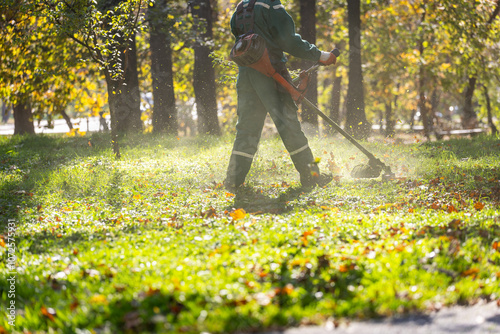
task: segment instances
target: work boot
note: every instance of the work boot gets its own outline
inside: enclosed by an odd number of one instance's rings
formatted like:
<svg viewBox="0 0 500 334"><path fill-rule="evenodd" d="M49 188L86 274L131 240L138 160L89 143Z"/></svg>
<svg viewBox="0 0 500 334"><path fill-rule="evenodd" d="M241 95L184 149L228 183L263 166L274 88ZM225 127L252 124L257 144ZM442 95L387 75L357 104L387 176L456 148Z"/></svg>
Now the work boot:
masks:
<svg viewBox="0 0 500 334"><path fill-rule="evenodd" d="M232 154L230 160L227 172L226 178L223 183L226 190L233 193L245 182L245 178L249 171L251 166L252 160L247 157Z"/></svg>
<svg viewBox="0 0 500 334"><path fill-rule="evenodd" d="M308 164L308 168L304 171L300 173L300 178L301 184L303 189L309 190L316 186L323 187L332 181L333 177L331 173L320 173L318 165L316 163Z"/></svg>
<svg viewBox="0 0 500 334"><path fill-rule="evenodd" d="M328 184L333 180L333 175L330 173L316 173L314 172L310 174L312 175L301 175L300 179L301 183L303 189L310 190L316 186L323 187L324 187Z"/></svg>
<svg viewBox="0 0 500 334"><path fill-rule="evenodd" d="M223 183L225 190L231 193L235 193L237 190L242 184L243 183L236 184L238 183L232 182L228 179L230 178L226 178Z"/></svg>

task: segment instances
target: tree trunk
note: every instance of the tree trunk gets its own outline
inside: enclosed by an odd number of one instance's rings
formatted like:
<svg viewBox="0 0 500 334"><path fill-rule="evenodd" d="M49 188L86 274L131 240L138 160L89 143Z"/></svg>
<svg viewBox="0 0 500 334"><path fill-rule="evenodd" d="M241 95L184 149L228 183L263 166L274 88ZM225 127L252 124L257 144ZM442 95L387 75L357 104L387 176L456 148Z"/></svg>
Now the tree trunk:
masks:
<svg viewBox="0 0 500 334"><path fill-rule="evenodd" d="M335 66L333 77L333 86L331 94L330 113L330 118L339 125L341 123L340 116L340 108L341 90L342 76L337 76L337 71ZM330 127L328 127L328 134L332 135L335 131Z"/></svg>
<svg viewBox="0 0 500 334"><path fill-rule="evenodd" d="M150 39L151 65L153 92L153 114L152 118L153 128L153 132L163 132L174 135L178 135L178 122L173 81L172 55L171 40L168 29L168 25L164 23L165 18L161 16L165 13L166 2L164 1L157 1L152 8L150 7L148 13L150 21Z"/></svg>
<svg viewBox="0 0 500 334"><path fill-rule="evenodd" d="M482 85L483 89L484 96L486 100L487 111L488 125L490 126L491 132L492 135L495 136L498 134L498 130L495 125L493 121L492 112L491 103L488 91L488 89L484 84L483 87Z"/></svg>
<svg viewBox="0 0 500 334"><path fill-rule="evenodd" d="M121 159L120 147L119 146L118 125L117 109L119 102L118 103L119 97L114 92L114 86L113 84L114 80L112 80L109 70L104 70L104 73L107 83L108 103L110 111L110 118L111 138L112 148L115 155L116 159Z"/></svg>
<svg viewBox="0 0 500 334"><path fill-rule="evenodd" d="M347 2L348 14L349 40L349 79L346 103L347 110L346 121L346 130L352 134L356 139L364 139L368 137L370 130L370 126L367 122L365 113L365 109L363 85L363 81L361 55L361 33L360 0L351 0Z"/></svg>
<svg viewBox="0 0 500 334"><path fill-rule="evenodd" d="M118 37L114 37L114 42L116 42L120 58L113 63L109 64L105 70L105 75L108 88L108 97L110 109L110 113L115 115L111 125L118 133L137 132L142 131L142 125L140 105L140 95L137 65L137 60L136 37L134 33L127 37L122 35L123 32L119 32ZM99 2L101 10L106 11L111 10L118 11L119 5L126 0L108 0ZM123 71L120 76L114 77L113 75L117 67Z"/></svg>
<svg viewBox="0 0 500 334"><path fill-rule="evenodd" d="M135 42L135 36L126 52L122 52L122 66L125 66L123 76L123 78L112 78L111 75L106 75L106 81L108 88L108 102L111 114L115 116L111 126L116 128L117 133L137 132L142 131L142 125L140 105L140 96L138 76L137 65L137 58ZM111 73L113 69L108 69L104 71ZM109 68L113 68L112 64Z"/></svg>
<svg viewBox="0 0 500 334"><path fill-rule="evenodd" d="M59 112L63 118L66 122L68 126L70 131L73 130L73 126L71 122L71 120L69 116L65 111L64 109L61 109Z"/></svg>
<svg viewBox="0 0 500 334"><path fill-rule="evenodd" d="M393 110L391 101L389 101L389 102L385 104L385 131L384 133L386 137L393 137L395 134L395 123L393 114Z"/></svg>
<svg viewBox="0 0 500 334"><path fill-rule="evenodd" d="M312 44L316 44L316 0L300 0L300 12L301 24L300 33L302 38ZM305 97L317 106L318 95L317 90L317 73L313 72L310 77L308 88ZM301 105L302 111L301 117L303 121L309 123L318 131L318 117L316 113L305 105ZM301 65L304 70L308 67L309 62L303 61Z"/></svg>
<svg viewBox="0 0 500 334"><path fill-rule="evenodd" d="M425 68L422 62L419 65L419 79L418 84L419 94L418 107L419 109L424 131L424 135L426 139L430 141L430 134L431 130L429 127L429 118L426 98L425 91ZM420 58L423 58L424 48L424 34L422 31L418 44ZM425 6L424 11L421 18L421 27L425 20L426 15Z"/></svg>
<svg viewBox="0 0 500 334"><path fill-rule="evenodd" d="M13 105L14 121L15 127L14 131L14 135L35 134L30 101L28 97L22 97Z"/></svg>
<svg viewBox="0 0 500 334"><path fill-rule="evenodd" d="M436 137L436 139L440 140L444 137L440 134L441 128L440 120L437 114L438 109L440 102L440 95L438 89L439 88L434 88L434 89L431 96L431 100L430 107L431 105L430 113L431 117L430 121L431 123L431 127Z"/></svg>
<svg viewBox="0 0 500 334"><path fill-rule="evenodd" d="M473 98L474 92L476 85L477 79L474 75L473 77L469 77L468 84L465 90L464 95L465 100L464 101L463 114L462 121L462 125L464 129L469 129L477 127L477 117L474 110L473 105Z"/></svg>
<svg viewBox="0 0 500 334"><path fill-rule="evenodd" d="M5 123L9 120L10 114L10 106L5 103L2 103L2 122Z"/></svg>
<svg viewBox="0 0 500 334"><path fill-rule="evenodd" d="M210 56L211 48L205 43L213 39L212 26L212 12L211 5L209 0L193 0L191 6L192 14L197 22L197 27L198 31L197 42L194 47L195 59L194 66L193 85L196 102L198 118L198 129L201 134L220 135L221 132L218 120L217 109L215 75L214 70Z"/></svg>
<svg viewBox="0 0 500 334"><path fill-rule="evenodd" d="M430 140L430 133L428 117L428 111L425 93L423 88L419 88L419 99L418 104L420 112L422 123L423 123L424 135L427 139L428 140ZM419 80L419 87L420 87L424 84L425 80L423 77Z"/></svg>
<svg viewBox="0 0 500 334"><path fill-rule="evenodd" d="M121 99L119 100L120 104L118 108L118 132L141 132L143 128L143 124L141 118L141 114L140 103L141 99L140 94L138 74L137 52L135 34L134 34L128 46L129 47L124 54L124 59L123 64L125 65L124 74L124 80L121 86Z"/></svg>

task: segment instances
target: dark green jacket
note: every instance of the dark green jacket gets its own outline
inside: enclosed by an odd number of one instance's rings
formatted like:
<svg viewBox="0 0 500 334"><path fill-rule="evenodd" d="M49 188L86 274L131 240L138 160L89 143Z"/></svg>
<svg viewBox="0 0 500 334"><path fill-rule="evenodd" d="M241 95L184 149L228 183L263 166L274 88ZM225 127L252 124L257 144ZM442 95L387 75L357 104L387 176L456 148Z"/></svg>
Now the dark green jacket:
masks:
<svg viewBox="0 0 500 334"><path fill-rule="evenodd" d="M285 52L295 57L318 62L321 52L316 46L302 39L300 35L295 32L295 25L293 20L279 0L257 0L254 7L254 23L253 32L263 37L266 41L269 54L273 63L278 61L287 62L283 52ZM246 32L242 24L242 16L238 17L236 11L231 18L231 30L234 36L238 39L238 37ZM244 4L249 2L249 0L243 0Z"/></svg>

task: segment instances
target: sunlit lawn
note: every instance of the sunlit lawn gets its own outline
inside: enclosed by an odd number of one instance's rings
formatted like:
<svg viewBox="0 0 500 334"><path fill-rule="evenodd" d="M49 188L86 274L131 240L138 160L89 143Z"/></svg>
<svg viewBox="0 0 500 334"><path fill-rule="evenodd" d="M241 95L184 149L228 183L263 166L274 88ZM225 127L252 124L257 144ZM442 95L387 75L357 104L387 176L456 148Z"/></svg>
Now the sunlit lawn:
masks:
<svg viewBox="0 0 500 334"><path fill-rule="evenodd" d="M16 328L9 326L5 317L0 320L0 330L75 333L86 328L97 333L225 332L246 331L322 322L332 317L368 318L436 308L449 304L473 302L479 298L500 299L500 140L487 137L428 143L397 144L392 141L366 144L377 156L392 166L398 177L396 181L354 180L348 176L353 166L366 160L345 140L334 138L312 140L313 151L321 158L320 168L336 173L336 181L327 187L303 194L287 153L278 138L263 140L245 188L233 195L221 187L233 139L181 139L146 136L122 139L122 160L113 160L106 135L87 137L0 138L0 215L3 232L9 218L17 223ZM6 266L7 240L0 239L2 277L10 275ZM6 279L0 280L1 305L10 303Z"/></svg>

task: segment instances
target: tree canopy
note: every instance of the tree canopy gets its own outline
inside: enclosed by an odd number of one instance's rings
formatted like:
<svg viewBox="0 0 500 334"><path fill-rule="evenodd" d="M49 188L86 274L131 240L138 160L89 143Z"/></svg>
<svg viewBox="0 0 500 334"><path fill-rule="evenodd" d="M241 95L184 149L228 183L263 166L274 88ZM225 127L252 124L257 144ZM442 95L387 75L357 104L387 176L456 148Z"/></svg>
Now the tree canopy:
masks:
<svg viewBox="0 0 500 334"><path fill-rule="evenodd" d="M152 1L136 0L84 0L64 1L42 0L2 0L0 6L0 26L2 30L0 49L0 97L4 103L21 106L27 111L26 121L68 116L85 116L111 113L112 128L122 131L150 131L153 124L159 130L174 134L180 129L193 134L197 132L217 134L221 131L231 131L235 122L235 87L236 67L226 60L234 39L229 31L229 20L236 3L232 1L193 1L189 3L176 0ZM475 127L481 122L494 124L500 103L498 58L500 51L499 0L454 1L442 0L409 1L365 0L359 2L359 12L348 13L348 1L317 1L314 6L304 6L300 0L281 1L304 31L304 37L311 39L324 51L337 46L342 49L338 67L320 69L317 78L317 99L321 109L334 109L340 123L366 131L368 124L380 124L387 135L392 135L396 126L421 122L428 137L436 128ZM291 70L308 66L290 57ZM152 111L154 104L150 96L154 91L157 96L156 117ZM348 74L361 71L358 83ZM358 24L351 27L349 22L358 17ZM351 101L356 88L355 104Z"/></svg>

